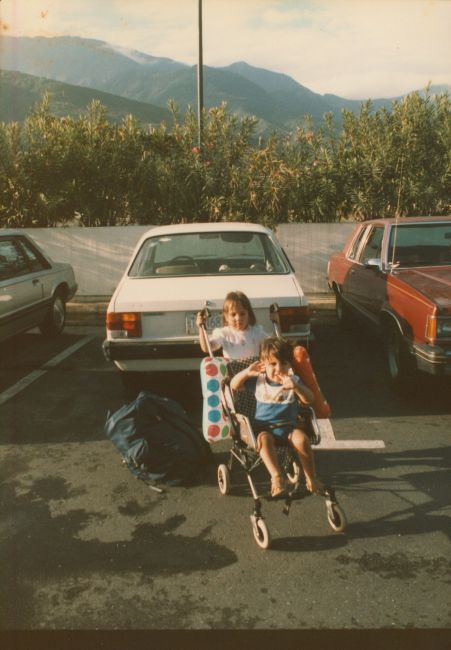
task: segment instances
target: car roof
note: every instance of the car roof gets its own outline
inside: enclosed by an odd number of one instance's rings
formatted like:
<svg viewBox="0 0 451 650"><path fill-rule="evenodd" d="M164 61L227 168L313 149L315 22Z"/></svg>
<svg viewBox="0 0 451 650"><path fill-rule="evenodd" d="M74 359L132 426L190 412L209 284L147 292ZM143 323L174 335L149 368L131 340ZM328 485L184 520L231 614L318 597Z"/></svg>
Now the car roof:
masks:
<svg viewBox="0 0 451 650"><path fill-rule="evenodd" d="M362 225L372 224L387 225L398 223L398 225L417 223L442 223L451 222L451 215L449 216L430 216L408 217L402 217L398 219L394 218L380 218L366 221L362 222Z"/></svg>
<svg viewBox="0 0 451 650"><path fill-rule="evenodd" d="M143 234L143 238L150 236L157 236L178 233L215 232L234 231L259 232L269 234L273 234L271 230L259 224L248 222L203 222L201 223L187 223L156 226L147 231Z"/></svg>
<svg viewBox="0 0 451 650"><path fill-rule="evenodd" d="M23 235L27 236L29 234L23 231L25 230L18 228L14 229L8 228L0 228L0 236L4 236Z"/></svg>

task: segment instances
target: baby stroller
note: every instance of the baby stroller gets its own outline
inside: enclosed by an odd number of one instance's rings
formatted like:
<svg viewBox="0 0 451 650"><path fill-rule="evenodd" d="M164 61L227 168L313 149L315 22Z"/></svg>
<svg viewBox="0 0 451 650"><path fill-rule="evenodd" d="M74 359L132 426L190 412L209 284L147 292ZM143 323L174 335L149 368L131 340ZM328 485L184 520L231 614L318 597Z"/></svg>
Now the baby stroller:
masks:
<svg viewBox="0 0 451 650"><path fill-rule="evenodd" d="M255 411L255 397L245 391L233 395L230 386L231 377L257 359L244 359L227 361L220 357L214 357L206 334L209 356L203 359L201 366L202 387L204 399L203 430L205 438L211 442L231 437L232 445L228 462L220 464L217 469L217 477L220 493L225 496L231 491L233 469L237 464L245 471L253 499L253 511L250 516L254 538L259 547L265 549L269 548L271 541L269 530L262 514L262 501L251 474L263 463L256 449L256 437L253 424L253 418ZM289 514L292 501L301 499L311 494L306 488L303 471L295 450L288 444L282 444L277 447L280 466L288 481L289 486L283 507L284 514ZM338 533L346 529L346 517L336 498L334 488L327 486L320 495L325 499L327 519L332 529ZM313 408L305 407L302 413L312 447L320 443L320 428ZM276 337L281 335L277 315L277 305L271 305L270 311Z"/></svg>

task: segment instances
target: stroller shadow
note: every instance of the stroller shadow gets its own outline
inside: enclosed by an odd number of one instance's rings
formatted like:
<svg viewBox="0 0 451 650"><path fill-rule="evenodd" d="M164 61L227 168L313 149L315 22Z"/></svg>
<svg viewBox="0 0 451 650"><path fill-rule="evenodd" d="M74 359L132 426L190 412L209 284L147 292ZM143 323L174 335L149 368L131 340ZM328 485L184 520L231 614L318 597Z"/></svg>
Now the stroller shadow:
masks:
<svg viewBox="0 0 451 650"><path fill-rule="evenodd" d="M325 466L325 473L333 478L334 485L350 494L360 494L363 498L366 492L376 498L380 495L380 502L384 510L381 514L377 514L369 521L350 523L347 530L349 536L363 539L395 536L427 534L442 531L450 540L451 534L447 512L451 487L451 447L438 447L427 449L375 454L367 453L356 454L352 453L340 455L341 461L338 470L336 464L332 467L333 459L322 458L321 467ZM393 497L399 506L386 511L387 497ZM380 471L397 469L396 476L385 477ZM418 503L418 494L422 494L424 498Z"/></svg>
<svg viewBox="0 0 451 650"><path fill-rule="evenodd" d="M358 513L354 521L350 520L344 534L332 532L323 536L296 536L273 538L270 550L290 552L306 552L331 550L345 547L351 540L384 538L428 534L440 532L451 538L451 532L447 511L451 489L451 447L433 448L390 453L354 452L340 452L340 464L336 463L336 454L321 456L319 464L321 477L336 488L339 503L342 494L359 497L362 521ZM236 471L230 497L252 500L252 496L244 472ZM256 485L262 501L266 501L264 493L268 481L263 467L258 467ZM368 521L366 514L365 495L370 497L374 513ZM226 462L229 455L222 451L215 455L215 461ZM302 493L293 497L293 506L307 496ZM418 504L418 494L425 495ZM384 476L384 470L389 470L390 476Z"/></svg>
<svg viewBox="0 0 451 650"><path fill-rule="evenodd" d="M284 537L273 539L269 551L300 552L308 553L322 551L327 551L341 548L347 545L348 541L345 534L340 534L334 533L327 536L310 536Z"/></svg>

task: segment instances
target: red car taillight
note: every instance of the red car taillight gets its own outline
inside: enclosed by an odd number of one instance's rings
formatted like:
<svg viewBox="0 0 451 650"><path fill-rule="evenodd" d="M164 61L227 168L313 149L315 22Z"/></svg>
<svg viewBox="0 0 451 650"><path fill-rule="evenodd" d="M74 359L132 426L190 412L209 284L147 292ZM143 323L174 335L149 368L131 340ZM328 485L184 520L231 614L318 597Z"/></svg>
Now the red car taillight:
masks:
<svg viewBox="0 0 451 650"><path fill-rule="evenodd" d="M106 329L112 331L121 331L125 332L127 337L142 337L141 315L140 313L130 312L109 312L106 316Z"/></svg>
<svg viewBox="0 0 451 650"><path fill-rule="evenodd" d="M300 307L279 307L278 312L282 332L288 333L296 330L300 326L310 323L310 308L307 306L302 306Z"/></svg>

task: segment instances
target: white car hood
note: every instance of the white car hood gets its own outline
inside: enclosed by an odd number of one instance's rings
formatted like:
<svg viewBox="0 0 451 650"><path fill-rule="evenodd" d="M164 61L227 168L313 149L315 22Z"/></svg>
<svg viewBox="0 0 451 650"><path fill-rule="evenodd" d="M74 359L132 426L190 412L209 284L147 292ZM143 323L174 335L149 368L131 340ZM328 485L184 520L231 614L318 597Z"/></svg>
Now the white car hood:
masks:
<svg viewBox="0 0 451 650"><path fill-rule="evenodd" d="M180 277L162 278L136 278L124 277L112 297L108 311L139 311L143 312L200 310L208 300L208 307L221 311L225 296L229 291L240 290L246 294L254 308L266 306L271 302L276 302L281 306L306 303L302 290L291 274L275 275L267 274L253 277L234 275Z"/></svg>

